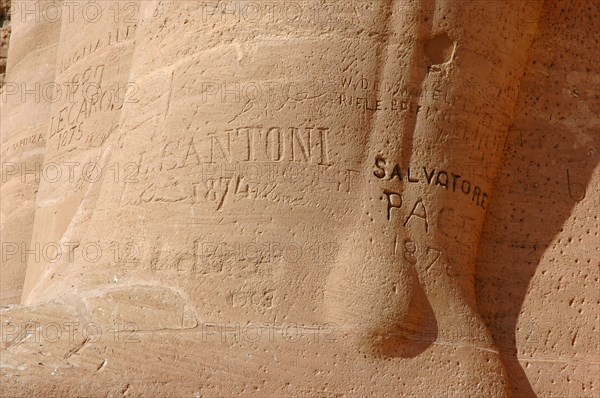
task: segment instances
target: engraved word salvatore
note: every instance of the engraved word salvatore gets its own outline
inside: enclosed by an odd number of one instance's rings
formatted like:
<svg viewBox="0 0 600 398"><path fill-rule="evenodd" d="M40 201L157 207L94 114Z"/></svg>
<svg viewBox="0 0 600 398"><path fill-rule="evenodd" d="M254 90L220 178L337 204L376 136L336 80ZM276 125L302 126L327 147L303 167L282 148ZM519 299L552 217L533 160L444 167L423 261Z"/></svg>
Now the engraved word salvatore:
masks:
<svg viewBox="0 0 600 398"><path fill-rule="evenodd" d="M373 173L378 179L388 181L397 179L399 182L418 183L425 183L431 185L440 187L453 192L460 192L469 198L478 206L484 209L486 208L489 195L482 190L479 186L473 184L467 179L463 178L458 174L440 169L430 168L426 166L413 168L409 167L405 168L396 163L388 163L383 157L377 156L374 163L375 169Z"/></svg>

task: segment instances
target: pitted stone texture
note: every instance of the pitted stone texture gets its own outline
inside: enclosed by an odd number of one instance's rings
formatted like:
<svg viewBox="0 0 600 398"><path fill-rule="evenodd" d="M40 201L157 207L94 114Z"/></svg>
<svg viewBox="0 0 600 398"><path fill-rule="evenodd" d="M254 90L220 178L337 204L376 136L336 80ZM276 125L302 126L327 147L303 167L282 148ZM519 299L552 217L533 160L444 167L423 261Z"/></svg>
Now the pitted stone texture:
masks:
<svg viewBox="0 0 600 398"><path fill-rule="evenodd" d="M560 2L459 2L367 1L297 2L309 13L295 19L274 9L276 21L258 21L240 8L246 2L133 1L119 19L111 11L92 24L76 12L75 22L63 20L58 41L55 82L96 82L101 90L91 99L79 88L72 98L51 105L45 164L96 163L104 172L96 180L82 174L71 180L39 184L31 242L69 244L69 253L56 262L28 260L22 303L3 310L2 387L8 395L101 396L489 396L573 394L595 395L593 347L594 317L580 319L579 335L562 328L538 343L536 339L561 306L541 307L549 291L577 312L593 301L594 233L586 213L592 210L597 151L581 162L580 149L597 148L593 89L580 83L597 81L590 58L580 57L569 75L559 55L588 36L560 30L561 11L592 29L598 16L583 7L566 7ZM564 290L567 272L560 267L569 255L581 262L587 290L576 296ZM553 174L558 144L569 161L566 189ZM530 248L542 271L561 277L556 288L544 273L537 288L529 257L519 257ZM506 183L506 171L527 172L534 185ZM567 249L554 239L563 223L572 234ZM580 237L586 260L572 242L582 224L591 230ZM53 319L67 332L57 337ZM547 208L553 210L551 223L544 222ZM531 137L550 140L532 146ZM567 102L555 103L548 90ZM98 3L108 12L113 3Z"/></svg>
<svg viewBox="0 0 600 398"><path fill-rule="evenodd" d="M5 78L7 60L8 52L8 47L11 29L10 24L10 0L1 0L0 3L0 88L3 86Z"/></svg>
<svg viewBox="0 0 600 398"><path fill-rule="evenodd" d="M490 328L507 369L515 396L593 397L600 393L600 316L598 312L600 271L600 245L598 211L600 204L600 147L599 110L600 71L596 40L600 11L590 3L559 1L545 7L522 86L514 122L508 137L502 171L496 181L496 193L481 240L478 268L478 301L480 311Z"/></svg>
<svg viewBox="0 0 600 398"><path fill-rule="evenodd" d="M12 42L9 53L7 81L0 95L0 131L0 154L2 161L0 187L0 240L2 244L2 255L0 271L0 304L19 303L21 299L27 264L26 252L32 249L31 239L36 211L36 201L38 188L44 176L43 169L47 132L49 127L51 102L53 97L52 90L55 80L56 47L60 32L60 24L43 19L36 20L34 15L26 16L22 7L14 6L12 18ZM36 251L34 242L32 258L40 256L40 250ZM49 4L48 0L35 3L39 6Z"/></svg>

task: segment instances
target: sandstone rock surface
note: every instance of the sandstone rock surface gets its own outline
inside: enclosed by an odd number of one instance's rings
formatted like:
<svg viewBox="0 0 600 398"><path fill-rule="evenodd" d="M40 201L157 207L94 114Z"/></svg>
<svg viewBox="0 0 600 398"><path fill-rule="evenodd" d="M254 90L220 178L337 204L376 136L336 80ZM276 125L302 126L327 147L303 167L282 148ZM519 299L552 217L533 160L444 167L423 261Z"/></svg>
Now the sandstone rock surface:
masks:
<svg viewBox="0 0 600 398"><path fill-rule="evenodd" d="M3 396L216 396L597 397L600 391L598 187L600 63L598 59L599 5L596 1L383 1L213 2L153 1L12 3L12 32L2 104L2 163L1 366Z"/></svg>

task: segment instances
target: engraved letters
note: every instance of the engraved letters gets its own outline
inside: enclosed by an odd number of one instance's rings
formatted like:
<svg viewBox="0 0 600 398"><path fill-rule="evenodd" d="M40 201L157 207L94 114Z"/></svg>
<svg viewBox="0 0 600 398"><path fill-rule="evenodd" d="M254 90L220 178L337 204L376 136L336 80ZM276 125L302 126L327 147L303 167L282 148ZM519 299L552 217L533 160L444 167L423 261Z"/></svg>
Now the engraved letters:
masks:
<svg viewBox="0 0 600 398"><path fill-rule="evenodd" d="M375 160L374 165L373 175L380 180L394 182L423 183L454 192L461 192L479 207L486 209L488 197L490 196L478 186L472 186L472 182L466 179L461 179L461 175L433 168L430 169L426 166L413 168L409 167L405 168L397 163L392 164L388 163L383 157L378 156ZM388 197L388 220L390 209L390 195L386 193Z"/></svg>

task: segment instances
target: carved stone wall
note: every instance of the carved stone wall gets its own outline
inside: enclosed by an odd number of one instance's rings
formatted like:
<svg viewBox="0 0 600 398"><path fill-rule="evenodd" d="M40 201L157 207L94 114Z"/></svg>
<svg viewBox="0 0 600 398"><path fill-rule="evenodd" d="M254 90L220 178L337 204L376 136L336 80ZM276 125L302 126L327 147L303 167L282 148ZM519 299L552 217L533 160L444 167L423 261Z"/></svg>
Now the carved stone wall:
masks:
<svg viewBox="0 0 600 398"><path fill-rule="evenodd" d="M2 87L4 81L4 77L6 69L6 61L8 53L8 47L10 35L11 28L10 27L10 0L1 0L0 3L0 87Z"/></svg>
<svg viewBox="0 0 600 398"><path fill-rule="evenodd" d="M597 50L600 18L597 1L306 0L297 2L191 1L13 2L12 36L2 100L1 268L0 393L7 396L75 396L506 397L597 397L600 389L599 244L600 64Z"/></svg>

